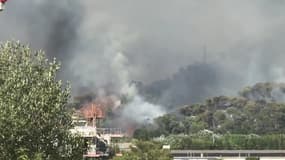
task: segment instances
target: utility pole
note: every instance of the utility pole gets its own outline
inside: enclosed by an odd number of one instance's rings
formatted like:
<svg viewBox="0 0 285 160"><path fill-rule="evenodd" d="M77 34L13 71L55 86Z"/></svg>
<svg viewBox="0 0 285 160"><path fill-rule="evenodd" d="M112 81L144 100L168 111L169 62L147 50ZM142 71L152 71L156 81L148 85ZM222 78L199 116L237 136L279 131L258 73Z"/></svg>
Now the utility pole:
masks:
<svg viewBox="0 0 285 160"><path fill-rule="evenodd" d="M203 64L207 64L207 47L205 44L203 47L203 62L202 60Z"/></svg>

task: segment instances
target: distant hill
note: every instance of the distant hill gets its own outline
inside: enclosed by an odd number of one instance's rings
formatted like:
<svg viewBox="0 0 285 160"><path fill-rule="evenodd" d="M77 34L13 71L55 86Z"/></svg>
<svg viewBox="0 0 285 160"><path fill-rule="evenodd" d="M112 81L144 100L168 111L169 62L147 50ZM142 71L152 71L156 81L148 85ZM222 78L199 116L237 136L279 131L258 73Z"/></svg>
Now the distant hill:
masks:
<svg viewBox="0 0 285 160"><path fill-rule="evenodd" d="M263 134L284 133L285 129L285 105L283 100L284 94L284 84L280 83L259 83L251 87L247 87L239 92L241 96L233 97L221 96L210 98L203 102L198 104L188 105L181 107L174 112L165 115L157 118L151 128L153 135L185 134L193 134L205 129L222 134L230 133L237 134Z"/></svg>

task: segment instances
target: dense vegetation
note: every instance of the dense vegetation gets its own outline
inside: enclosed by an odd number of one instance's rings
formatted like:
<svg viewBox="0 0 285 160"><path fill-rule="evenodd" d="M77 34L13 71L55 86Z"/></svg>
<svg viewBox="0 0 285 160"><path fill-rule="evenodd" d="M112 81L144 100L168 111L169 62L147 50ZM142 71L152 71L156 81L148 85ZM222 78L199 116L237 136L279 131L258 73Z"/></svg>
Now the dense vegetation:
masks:
<svg viewBox="0 0 285 160"><path fill-rule="evenodd" d="M55 60L50 62L45 57L41 51L33 51L27 47L17 42L0 43L0 154L0 159L10 160L49 159L81 159L84 147L82 141L77 137L72 135L69 131L72 122L71 115L68 111L66 105L69 98L69 88L63 86L62 82L56 80L56 73L59 69L59 65Z"/></svg>
<svg viewBox="0 0 285 160"><path fill-rule="evenodd" d="M124 152L122 157L115 157L114 160L171 160L171 158L169 150L164 150L163 151L162 146L160 143L148 141L136 141L135 143L134 141L134 146L131 146L131 151L127 152Z"/></svg>
<svg viewBox="0 0 285 160"><path fill-rule="evenodd" d="M154 134L159 135L179 134L181 133L185 134L196 133L201 130L207 129L221 134L227 133L244 134L251 134L280 133L284 132L285 128L285 105L276 103L268 103L264 101L253 101L242 98L215 97L215 98L207 100L206 104L197 104L181 108L178 113L168 114L161 117L155 119L155 126L153 126L154 130L153 129ZM155 133L156 130L159 133Z"/></svg>
<svg viewBox="0 0 285 160"><path fill-rule="evenodd" d="M166 136L172 135L165 138L167 139L175 138L176 145L172 143L174 148L194 148L201 149L205 148L210 149L277 149L284 149L284 135L281 134L285 132L285 105L283 102L285 96L284 93L285 89L284 84L270 83L258 83L252 87L248 87L239 92L239 97L231 97L221 96L208 99L202 104L187 105L180 108L173 112L157 118L154 120L154 124L148 125L138 129L135 132L134 137L146 140L163 135ZM212 137L197 136L200 132L208 131L214 135L218 135L214 144ZM261 135L257 136L252 137L252 135Z"/></svg>
<svg viewBox="0 0 285 160"><path fill-rule="evenodd" d="M195 134L187 135L172 135L167 137L162 140L163 143L171 145L172 150L173 149L218 149L225 150L223 149L236 150L248 150L255 149L259 150L268 149L285 149L285 134L277 134L259 135L251 134L247 135L235 134L226 134L224 135L214 134L204 131Z"/></svg>

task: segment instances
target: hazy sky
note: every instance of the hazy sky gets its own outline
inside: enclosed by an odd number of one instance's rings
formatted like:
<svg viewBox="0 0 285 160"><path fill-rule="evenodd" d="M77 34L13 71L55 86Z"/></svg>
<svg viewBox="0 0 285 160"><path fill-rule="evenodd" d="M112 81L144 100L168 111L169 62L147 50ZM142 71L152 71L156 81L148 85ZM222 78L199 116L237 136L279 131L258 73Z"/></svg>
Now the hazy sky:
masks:
<svg viewBox="0 0 285 160"><path fill-rule="evenodd" d="M63 63L61 77L72 82L75 92L84 87L92 88L99 87L112 83L116 89L120 89L127 81L138 80L147 83L169 77L181 67L203 61L205 47L207 63L218 64L222 69L218 72L232 73L236 78L220 79L226 83L223 89L228 91L261 81L285 81L284 67L285 49L285 0L279 0L186 0L119 0L111 0L107 1L97 0L55 0L51 1L41 0L18 1L12 0L7 3L5 11L0 13L0 40L19 40L29 44L34 48L38 49L43 48L50 57L58 57Z"/></svg>

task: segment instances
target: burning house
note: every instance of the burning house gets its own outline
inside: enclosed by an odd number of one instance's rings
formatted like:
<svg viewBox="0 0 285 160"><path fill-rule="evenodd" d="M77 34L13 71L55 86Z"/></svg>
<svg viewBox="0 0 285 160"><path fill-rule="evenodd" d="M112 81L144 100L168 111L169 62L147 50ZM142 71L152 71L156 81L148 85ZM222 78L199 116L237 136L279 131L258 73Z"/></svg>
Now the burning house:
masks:
<svg viewBox="0 0 285 160"><path fill-rule="evenodd" d="M94 102L90 102L90 103L85 104L78 110L76 112L73 117L74 128L70 131L73 132L71 133L78 134L85 139L87 147L88 148L87 153L83 154L85 159L96 158L108 157L110 154L110 146L115 145L111 142L113 138L119 138L123 137L123 135L121 129L117 128L102 128L101 124L103 120L105 117L105 109L103 104L98 103Z"/></svg>

